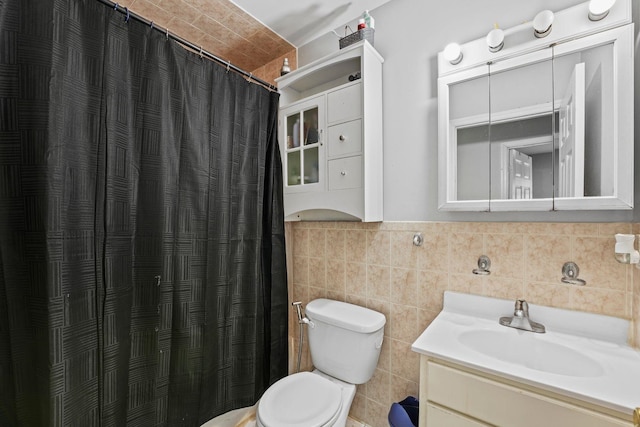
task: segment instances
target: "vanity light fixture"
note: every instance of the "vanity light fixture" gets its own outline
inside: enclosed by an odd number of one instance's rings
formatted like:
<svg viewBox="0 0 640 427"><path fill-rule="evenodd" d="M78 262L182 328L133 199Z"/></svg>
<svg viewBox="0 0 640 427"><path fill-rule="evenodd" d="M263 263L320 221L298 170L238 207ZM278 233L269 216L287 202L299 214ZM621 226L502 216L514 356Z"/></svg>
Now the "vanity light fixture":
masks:
<svg viewBox="0 0 640 427"><path fill-rule="evenodd" d="M461 46L457 43L450 43L445 47L443 52L444 58L448 61L453 65L460 63L463 57Z"/></svg>
<svg viewBox="0 0 640 427"><path fill-rule="evenodd" d="M589 11L588 16L591 21L598 21L606 17L613 6L617 0L591 0L589 3Z"/></svg>
<svg viewBox="0 0 640 427"><path fill-rule="evenodd" d="M554 13L549 10L545 10L538 13L535 17L533 21L534 35L538 38L543 38L550 34L552 29L552 25L554 20Z"/></svg>
<svg viewBox="0 0 640 427"><path fill-rule="evenodd" d="M635 248L634 242L635 240L635 234L616 234L615 237L616 241L615 248L615 258L619 263L628 264L636 264L637 267L640 262L640 254Z"/></svg>
<svg viewBox="0 0 640 427"><path fill-rule="evenodd" d="M498 52L503 48L504 44L504 31L496 26L495 28L488 33L486 38L486 42L488 46L490 52Z"/></svg>

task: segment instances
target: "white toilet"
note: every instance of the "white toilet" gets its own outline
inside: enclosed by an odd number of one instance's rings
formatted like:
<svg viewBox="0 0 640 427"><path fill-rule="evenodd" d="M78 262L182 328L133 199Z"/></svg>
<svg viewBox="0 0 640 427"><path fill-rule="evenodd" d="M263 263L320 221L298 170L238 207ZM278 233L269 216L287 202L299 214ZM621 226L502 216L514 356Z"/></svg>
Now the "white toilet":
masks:
<svg viewBox="0 0 640 427"><path fill-rule="evenodd" d="M264 394L258 404L256 415L257 425L261 427L323 427L327 426L344 427L356 390L356 384L366 383L372 377L378 362L384 334L383 328L386 321L384 314L359 306L327 299L317 299L309 303L306 308L306 314L310 321L307 330L312 361L316 369L312 372L302 372L290 375L274 383Z"/></svg>

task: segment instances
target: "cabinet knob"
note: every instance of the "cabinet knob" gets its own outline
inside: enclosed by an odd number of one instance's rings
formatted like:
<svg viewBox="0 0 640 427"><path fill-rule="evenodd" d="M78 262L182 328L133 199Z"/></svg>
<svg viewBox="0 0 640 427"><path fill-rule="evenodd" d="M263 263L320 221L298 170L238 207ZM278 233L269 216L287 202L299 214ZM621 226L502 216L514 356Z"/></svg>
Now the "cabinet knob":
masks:
<svg viewBox="0 0 640 427"><path fill-rule="evenodd" d="M341 175L344 176L348 175L347 174L347 172L345 171L341 171Z"/></svg>
<svg viewBox="0 0 640 427"><path fill-rule="evenodd" d="M343 135L340 135L339 138L340 141L346 141L347 137Z"/></svg>

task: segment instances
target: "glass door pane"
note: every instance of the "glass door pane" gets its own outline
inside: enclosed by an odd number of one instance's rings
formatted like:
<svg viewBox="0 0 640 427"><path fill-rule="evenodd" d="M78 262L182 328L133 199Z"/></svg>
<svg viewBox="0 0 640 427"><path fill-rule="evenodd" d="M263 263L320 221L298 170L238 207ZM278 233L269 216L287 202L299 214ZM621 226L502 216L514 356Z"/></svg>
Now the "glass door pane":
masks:
<svg viewBox="0 0 640 427"><path fill-rule="evenodd" d="M286 120L287 144L288 149L296 148L300 146L300 114L296 113L288 116Z"/></svg>
<svg viewBox="0 0 640 427"><path fill-rule="evenodd" d="M308 148L304 150L304 184L310 184L319 182L319 153L317 145L316 147Z"/></svg>
<svg viewBox="0 0 640 427"><path fill-rule="evenodd" d="M308 191L319 187L323 174L323 148L321 143L322 135L321 125L324 121L322 103L324 97L317 97L289 109L283 113L284 119L283 135L284 143L283 167L285 168L285 176L286 186L293 190L293 192ZM305 188L308 184L313 186Z"/></svg>
<svg viewBox="0 0 640 427"><path fill-rule="evenodd" d="M556 197L598 197L615 195L615 151L612 141L615 124L614 113L616 109L614 100L615 64L613 42L554 57L554 98L557 102L558 124L559 154L554 166L558 175Z"/></svg>
<svg viewBox="0 0 640 427"><path fill-rule="evenodd" d="M300 150L287 153L287 182L289 186L295 186L301 184L301 171Z"/></svg>
<svg viewBox="0 0 640 427"><path fill-rule="evenodd" d="M487 75L480 76L449 85L450 102L449 107L449 123L452 151L454 161L449 166L456 173L451 175L453 188L450 194L450 200L465 201L484 201L489 199L490 193L490 158L489 151L490 147L488 131L489 127L489 79Z"/></svg>
<svg viewBox="0 0 640 427"><path fill-rule="evenodd" d="M308 110L304 111L303 116L303 121L304 125L303 130L303 137L304 145L308 145L313 144L319 142L318 117L318 107Z"/></svg>
<svg viewBox="0 0 640 427"><path fill-rule="evenodd" d="M495 71L491 65L490 106L491 117L489 131L489 136L491 143L491 200L548 199L550 210L553 197L554 185L553 159L557 154L557 148L554 143L554 131L555 121L553 103L552 64L550 59Z"/></svg>

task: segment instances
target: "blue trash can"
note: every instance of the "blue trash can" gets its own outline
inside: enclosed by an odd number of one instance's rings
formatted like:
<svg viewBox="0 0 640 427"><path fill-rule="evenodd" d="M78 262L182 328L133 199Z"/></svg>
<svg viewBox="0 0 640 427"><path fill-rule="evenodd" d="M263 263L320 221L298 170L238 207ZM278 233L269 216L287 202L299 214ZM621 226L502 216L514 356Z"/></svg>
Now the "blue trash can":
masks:
<svg viewBox="0 0 640 427"><path fill-rule="evenodd" d="M398 403L393 403L388 414L388 419L390 427L417 427L418 423L419 407L419 402L415 397L410 396Z"/></svg>

